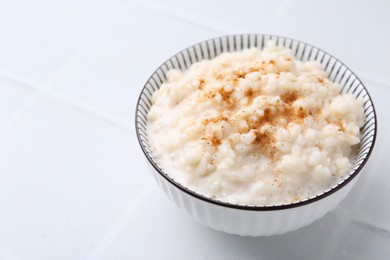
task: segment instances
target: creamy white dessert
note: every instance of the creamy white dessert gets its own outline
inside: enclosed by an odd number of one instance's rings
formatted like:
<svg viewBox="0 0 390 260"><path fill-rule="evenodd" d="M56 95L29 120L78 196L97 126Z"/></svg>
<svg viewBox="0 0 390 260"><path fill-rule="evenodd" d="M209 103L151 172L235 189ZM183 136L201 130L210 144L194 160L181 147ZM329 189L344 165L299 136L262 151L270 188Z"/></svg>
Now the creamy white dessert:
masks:
<svg viewBox="0 0 390 260"><path fill-rule="evenodd" d="M296 202L321 193L339 182L351 169L355 154L354 148L360 141L360 128L364 123L363 101L349 94L339 94L341 86L328 80L322 66L317 62L303 62L296 59L288 48L277 46L271 42L261 51L256 48L233 53L224 53L211 60L207 60L194 64L186 71L172 70L168 72L168 81L153 95L153 104L148 115L149 119L148 134L153 152L162 168L177 182L200 194L226 202L248 205L275 205Z"/></svg>

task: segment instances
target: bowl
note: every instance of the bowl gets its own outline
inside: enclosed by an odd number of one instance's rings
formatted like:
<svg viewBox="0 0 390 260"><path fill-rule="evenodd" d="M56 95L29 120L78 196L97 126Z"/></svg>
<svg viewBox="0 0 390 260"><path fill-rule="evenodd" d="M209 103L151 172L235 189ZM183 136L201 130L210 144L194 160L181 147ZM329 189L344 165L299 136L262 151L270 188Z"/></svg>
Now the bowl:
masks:
<svg viewBox="0 0 390 260"><path fill-rule="evenodd" d="M220 37L201 42L181 51L162 64L150 77L141 91L136 108L135 124L137 137L153 177L163 191L176 205L201 223L217 230L244 236L268 236L292 231L307 225L320 218L335 207L340 201L344 199L356 183L373 149L376 139L377 125L375 108L367 90L361 81L349 68L336 58L324 51L307 43L286 37L272 35L254 34L240 34ZM147 132L148 119L147 114L152 104L151 99L152 95L166 80L166 74L168 70L173 69L185 70L195 63L204 59L211 59L224 52L232 52L254 47L262 49L268 40L273 40L276 44L290 48L298 59L304 61L314 60L321 63L330 80L338 83L342 86L341 93L350 93L364 100L365 124L361 129L362 139L359 145L357 157L350 172L334 186L312 197L294 203L264 206L251 206L234 204L203 196L189 189L172 179L167 172L163 171L150 148Z"/></svg>

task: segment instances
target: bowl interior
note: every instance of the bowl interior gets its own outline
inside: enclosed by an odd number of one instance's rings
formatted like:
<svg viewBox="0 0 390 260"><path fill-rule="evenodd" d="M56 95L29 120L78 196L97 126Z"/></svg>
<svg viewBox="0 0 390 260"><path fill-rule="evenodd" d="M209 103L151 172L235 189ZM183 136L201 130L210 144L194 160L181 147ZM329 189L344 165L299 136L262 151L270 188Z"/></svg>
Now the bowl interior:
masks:
<svg viewBox="0 0 390 260"><path fill-rule="evenodd" d="M138 139L141 147L147 158L154 168L168 181L183 191L191 195L203 200L224 206L245 209L258 210L281 209L299 206L316 201L329 195L346 185L351 180L360 172L370 155L375 143L377 127L375 109L370 96L367 90L357 76L346 66L340 61L324 51L309 44L300 41L285 37L271 35L251 34L245 35L237 35L225 36L208 40L194 45L180 52L169 59L160 66L150 77L141 92L136 109L136 130ZM225 52L232 52L254 47L262 49L268 40L273 40L277 45L281 45L291 49L296 58L302 61L317 61L321 63L330 80L338 83L342 86L341 93L350 93L364 101L364 109L366 121L361 130L362 135L362 139L359 145L357 157L352 168L349 173L334 186L313 197L300 201L288 204L282 204L267 206L258 206L240 205L223 202L215 199L209 198L190 190L174 180L162 169L152 152L149 145L147 131L148 119L147 115L152 104L151 99L154 92L167 80L166 75L167 71L171 69L187 70L192 64L205 59L211 59Z"/></svg>

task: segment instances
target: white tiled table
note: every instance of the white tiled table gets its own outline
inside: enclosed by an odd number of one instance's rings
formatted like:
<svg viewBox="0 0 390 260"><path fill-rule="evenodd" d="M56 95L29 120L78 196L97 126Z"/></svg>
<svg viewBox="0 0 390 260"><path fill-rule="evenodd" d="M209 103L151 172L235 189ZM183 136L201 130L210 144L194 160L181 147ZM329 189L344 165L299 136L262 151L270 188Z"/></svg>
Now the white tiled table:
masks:
<svg viewBox="0 0 390 260"><path fill-rule="evenodd" d="M329 259L388 259L390 252L390 163L389 155L390 63L390 2L386 1L280 1L212 1L200 0L188 2L175 0L115 1L38 1L2 1L0 5L0 259ZM367 167L355 189L335 210L310 226L288 234L266 238L247 238L229 235L211 230L195 222L170 203L150 177L136 139L133 126L135 105L138 93L153 70L174 53L196 42L219 35L249 32L270 33L293 37L311 43L328 51L341 59L360 76L372 95L378 112L379 129L377 146Z"/></svg>

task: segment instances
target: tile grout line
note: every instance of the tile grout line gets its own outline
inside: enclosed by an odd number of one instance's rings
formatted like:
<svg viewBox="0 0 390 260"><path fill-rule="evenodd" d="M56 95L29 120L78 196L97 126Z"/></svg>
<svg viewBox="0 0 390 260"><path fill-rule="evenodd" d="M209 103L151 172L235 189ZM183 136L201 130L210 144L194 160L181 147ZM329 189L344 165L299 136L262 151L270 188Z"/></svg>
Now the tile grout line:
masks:
<svg viewBox="0 0 390 260"><path fill-rule="evenodd" d="M53 91L48 88L44 89L37 87L31 84L24 83L22 86L31 90L35 91L37 92L30 97L31 101L27 100L25 104L28 106L32 104L35 100L44 95L62 102L68 105L76 108L89 115L100 119L107 122L124 129L128 130L132 130L132 126L126 121L116 118L108 113L101 110L97 110L73 99L64 95L61 95ZM0 75L0 77L11 81L16 84L20 85L23 84L14 79ZM17 110L14 114L16 113L20 114L23 112ZM25 111L24 105L19 109ZM4 127L0 127L0 136L2 132L1 129ZM13 121L17 120L15 118ZM8 127L8 123L6 122L6 123Z"/></svg>
<svg viewBox="0 0 390 260"><path fill-rule="evenodd" d="M362 228L368 229L374 232L377 232L382 234L390 239L390 231L384 228L379 227L366 222L365 222L354 220L349 221L353 224L358 226Z"/></svg>
<svg viewBox="0 0 390 260"><path fill-rule="evenodd" d="M79 102L76 100L64 95L61 95L53 91L46 89L42 89L41 92L45 95L65 103L66 104L76 108L88 114L89 115L102 120L115 126L122 128L126 130L133 130L132 125L125 120L123 120L108 113L102 110L97 110L97 109L87 105L85 103Z"/></svg>
<svg viewBox="0 0 390 260"><path fill-rule="evenodd" d="M372 229L370 230L375 230L376 232L380 232L385 234L390 237L390 230L387 229L376 225L371 224L365 221L360 220L356 218L352 217L344 210L340 210L338 211L332 210L330 213L334 215L339 217L344 218L349 222L362 227Z"/></svg>
<svg viewBox="0 0 390 260"><path fill-rule="evenodd" d="M33 83L27 79L22 79L24 78L20 75L16 73L2 69L1 68L0 74L0 78L10 81L17 84L22 87L26 88L31 89L31 86L38 86L37 85ZM35 87L37 88L39 87Z"/></svg>
<svg viewBox="0 0 390 260"><path fill-rule="evenodd" d="M137 205L141 204L141 200L147 193L152 185L156 185L152 179L148 179L146 184L144 185L142 189L138 194L138 195L115 221L114 223L99 242L95 250L94 249L88 258L90 260L100 259L98 257L102 255L115 240L126 225L131 217L135 212Z"/></svg>
<svg viewBox="0 0 390 260"><path fill-rule="evenodd" d="M5 121L5 122L0 128L0 136L2 136L10 127L13 123L17 121L22 114L33 104L36 100L42 96L43 96L43 93L41 92L36 92L20 107L15 111L9 119Z"/></svg>
<svg viewBox="0 0 390 260"><path fill-rule="evenodd" d="M69 69L72 64L80 58L87 49L91 46L109 29L124 15L133 3L133 1L130 1L119 11L93 36L77 50L67 59L64 63L47 81L47 82L41 87L46 88L50 86L54 83Z"/></svg>
<svg viewBox="0 0 390 260"><path fill-rule="evenodd" d="M143 1L135 0L135 2L134 3L140 6L163 13L167 15L170 15L175 18L181 20L188 22L193 25L199 26L199 27L225 34L227 34L231 31L227 28L223 28L219 26L214 24L210 26L211 22L209 23L200 21L195 17L188 15L188 13L185 15L180 14L180 12L178 12L169 8L164 7L163 5L154 3L155 4L153 4L148 1Z"/></svg>

